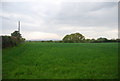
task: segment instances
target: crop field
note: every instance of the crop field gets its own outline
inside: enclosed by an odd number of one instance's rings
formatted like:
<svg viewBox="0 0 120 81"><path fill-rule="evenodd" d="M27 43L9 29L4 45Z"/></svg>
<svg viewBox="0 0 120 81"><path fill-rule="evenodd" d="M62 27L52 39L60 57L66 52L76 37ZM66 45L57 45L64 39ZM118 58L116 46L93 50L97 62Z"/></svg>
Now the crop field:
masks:
<svg viewBox="0 0 120 81"><path fill-rule="evenodd" d="M3 65L2 72L3 79L114 79L118 78L118 44L116 43L47 43L31 42L27 42L25 43L15 47L3 49L2 60Z"/></svg>

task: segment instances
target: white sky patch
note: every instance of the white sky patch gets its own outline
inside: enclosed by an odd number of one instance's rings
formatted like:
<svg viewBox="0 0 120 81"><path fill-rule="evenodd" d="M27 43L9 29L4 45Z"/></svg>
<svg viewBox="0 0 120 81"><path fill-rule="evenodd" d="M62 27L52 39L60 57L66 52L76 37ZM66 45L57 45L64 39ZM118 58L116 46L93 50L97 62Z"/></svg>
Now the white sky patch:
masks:
<svg viewBox="0 0 120 81"><path fill-rule="evenodd" d="M89 39L90 37L91 39L94 38L96 39L100 37L104 37L109 39L113 39L118 38L118 29L113 29L115 28L111 29L106 27L97 27L99 28L95 27L87 27L87 30L86 27L70 27L66 28L68 27L62 27L64 28L60 28L68 33L64 34L63 37L67 34L76 33L77 32L82 34L86 37L85 38ZM66 31L72 31L73 32L68 32ZM76 28L76 29L75 30L75 28Z"/></svg>
<svg viewBox="0 0 120 81"><path fill-rule="evenodd" d="M59 38L61 37L56 34L52 33L38 32L30 32L26 34L23 36L27 38L25 39L31 40L32 37L32 40L54 40L61 39Z"/></svg>

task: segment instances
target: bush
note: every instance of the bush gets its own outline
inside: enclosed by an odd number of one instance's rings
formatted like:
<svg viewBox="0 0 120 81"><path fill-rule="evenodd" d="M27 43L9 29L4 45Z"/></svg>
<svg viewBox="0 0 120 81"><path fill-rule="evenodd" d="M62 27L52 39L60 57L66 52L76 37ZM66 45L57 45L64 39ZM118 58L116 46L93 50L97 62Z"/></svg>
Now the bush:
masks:
<svg viewBox="0 0 120 81"><path fill-rule="evenodd" d="M13 36L2 36L2 48L11 47L18 45L20 43L25 41L26 40L22 38L18 38Z"/></svg>

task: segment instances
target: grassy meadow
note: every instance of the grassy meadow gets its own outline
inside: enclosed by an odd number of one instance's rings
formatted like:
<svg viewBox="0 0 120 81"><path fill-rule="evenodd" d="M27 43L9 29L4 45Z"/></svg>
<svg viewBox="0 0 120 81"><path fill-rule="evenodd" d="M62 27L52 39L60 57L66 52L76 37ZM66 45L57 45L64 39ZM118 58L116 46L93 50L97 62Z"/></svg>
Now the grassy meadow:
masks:
<svg viewBox="0 0 120 81"><path fill-rule="evenodd" d="M25 43L15 47L3 49L2 53L2 58L3 68L2 67L3 74L2 72L3 79L116 79L118 74L118 44L116 43L47 43L31 42L27 42Z"/></svg>

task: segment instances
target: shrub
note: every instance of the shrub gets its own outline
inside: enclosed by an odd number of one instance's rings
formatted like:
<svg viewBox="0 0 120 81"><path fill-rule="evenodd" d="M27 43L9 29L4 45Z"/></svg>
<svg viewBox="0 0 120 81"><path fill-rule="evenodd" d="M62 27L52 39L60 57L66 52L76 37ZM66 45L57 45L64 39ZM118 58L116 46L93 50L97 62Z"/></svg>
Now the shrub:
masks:
<svg viewBox="0 0 120 81"><path fill-rule="evenodd" d="M11 47L18 45L20 43L25 41L26 40L22 38L18 38L13 36L2 36L2 48Z"/></svg>

